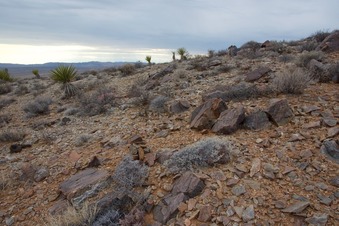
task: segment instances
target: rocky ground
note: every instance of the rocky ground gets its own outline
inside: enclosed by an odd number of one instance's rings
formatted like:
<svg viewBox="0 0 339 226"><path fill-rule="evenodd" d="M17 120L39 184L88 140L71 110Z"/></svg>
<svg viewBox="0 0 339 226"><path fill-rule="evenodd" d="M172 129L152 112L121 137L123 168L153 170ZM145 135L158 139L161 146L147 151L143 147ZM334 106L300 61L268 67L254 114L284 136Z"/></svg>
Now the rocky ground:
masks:
<svg viewBox="0 0 339 226"><path fill-rule="evenodd" d="M228 51L216 53L207 56L196 56L187 60L136 68L132 71L114 70L93 71L79 75L73 83L81 97L64 98L60 85L48 78L38 79L24 79L10 83L10 91L0 95L0 170L0 220L3 225L62 225L50 216L65 218L70 206L79 210L84 204L98 207L90 223L83 221L74 225L117 225L120 218L121 224L133 225L133 221L146 225L339 225L339 143L339 87L335 75L327 71L339 62L339 51L327 51L331 46L328 40L326 49L320 41L316 52L301 51L316 40L306 39L295 43L267 43L255 49L242 47L235 57ZM280 74L286 75L286 68L298 68L314 77L302 93L289 93L277 88L276 77ZM307 59L307 65L302 64L304 56L312 53L313 64Z"/></svg>

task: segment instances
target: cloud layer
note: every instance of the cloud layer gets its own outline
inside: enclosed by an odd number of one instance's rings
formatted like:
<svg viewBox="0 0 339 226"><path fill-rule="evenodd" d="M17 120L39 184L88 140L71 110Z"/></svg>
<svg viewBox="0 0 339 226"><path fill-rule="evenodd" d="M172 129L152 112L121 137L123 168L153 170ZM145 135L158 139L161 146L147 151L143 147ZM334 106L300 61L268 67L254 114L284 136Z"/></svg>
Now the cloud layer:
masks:
<svg viewBox="0 0 339 226"><path fill-rule="evenodd" d="M295 40L309 35L313 32L324 29L329 30L338 29L339 15L337 11L339 7L339 0L287 0L283 1L273 0L240 0L236 1L226 0L174 0L170 1L160 0L150 0L146 1L128 0L121 1L113 0L14 0L9 1L0 0L0 25L1 29L0 44L11 46L23 45L40 46L85 46L79 53L95 58L97 52L100 60L104 54L107 59L111 53L112 61L124 54L134 54L134 58L140 57L138 53L147 53L170 54L170 50L183 46L193 53L205 53L209 49L222 49L232 44L240 45L249 40L255 40L261 42L267 40ZM0 62L5 61L6 53L0 53ZM143 55L140 60L144 59Z"/></svg>

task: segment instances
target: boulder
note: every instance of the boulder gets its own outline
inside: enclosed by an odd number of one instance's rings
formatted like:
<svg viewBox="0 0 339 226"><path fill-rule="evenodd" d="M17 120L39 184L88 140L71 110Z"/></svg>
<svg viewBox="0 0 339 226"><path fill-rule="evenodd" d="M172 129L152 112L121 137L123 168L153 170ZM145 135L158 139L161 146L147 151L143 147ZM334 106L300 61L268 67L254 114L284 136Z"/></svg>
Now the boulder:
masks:
<svg viewBox="0 0 339 226"><path fill-rule="evenodd" d="M245 77L246 77L245 80L247 82L251 82L255 81L259 79L264 75L271 71L271 69L266 67L259 67L259 68L253 71L246 74Z"/></svg>
<svg viewBox="0 0 339 226"><path fill-rule="evenodd" d="M176 180L173 186L172 193L175 194L179 193L183 193L189 197L190 198L192 198L196 196L201 193L205 186L204 182L192 173L190 172L185 172L180 178Z"/></svg>
<svg viewBox="0 0 339 226"><path fill-rule="evenodd" d="M174 114L178 114L186 111L190 108L190 103L188 101L184 100L180 100L173 102L169 107L169 111Z"/></svg>
<svg viewBox="0 0 339 226"><path fill-rule="evenodd" d="M216 120L218 119L221 113L227 109L227 107L226 103L219 98L214 98L208 100L193 111L191 117L190 125L192 129L202 130L205 129L211 129Z"/></svg>
<svg viewBox="0 0 339 226"><path fill-rule="evenodd" d="M322 145L320 149L323 154L324 154L332 160L337 163L339 163L339 139L338 141L332 140L325 140Z"/></svg>
<svg viewBox="0 0 339 226"><path fill-rule="evenodd" d="M220 116L212 128L212 131L216 133L229 134L233 133L234 132L239 128L240 124L244 121L245 117L245 111L243 106L238 106L238 107L231 109L223 111Z"/></svg>
<svg viewBox="0 0 339 226"><path fill-rule="evenodd" d="M337 32L334 32L325 38L319 45L319 46L315 49L319 51L320 50L326 52L332 52L339 51L339 31L335 31Z"/></svg>
<svg viewBox="0 0 339 226"><path fill-rule="evenodd" d="M228 55L231 57L233 57L237 55L238 49L235 45L232 45L228 47Z"/></svg>
<svg viewBox="0 0 339 226"><path fill-rule="evenodd" d="M59 188L62 193L66 196L68 200L70 200L74 197L80 195L86 191L91 189L96 184L106 180L109 178L109 174L107 171L103 170L99 170L95 168L89 168L76 174L72 176L60 184Z"/></svg>
<svg viewBox="0 0 339 226"><path fill-rule="evenodd" d="M271 124L268 117L264 111L261 110L257 110L259 111L254 112L247 116L245 118L244 124L245 128L252 130L257 131L264 129L270 126Z"/></svg>
<svg viewBox="0 0 339 226"><path fill-rule="evenodd" d="M266 111L271 122L272 121L275 125L279 126L283 125L289 122L294 116L294 115L286 99L271 99L270 102L270 104Z"/></svg>

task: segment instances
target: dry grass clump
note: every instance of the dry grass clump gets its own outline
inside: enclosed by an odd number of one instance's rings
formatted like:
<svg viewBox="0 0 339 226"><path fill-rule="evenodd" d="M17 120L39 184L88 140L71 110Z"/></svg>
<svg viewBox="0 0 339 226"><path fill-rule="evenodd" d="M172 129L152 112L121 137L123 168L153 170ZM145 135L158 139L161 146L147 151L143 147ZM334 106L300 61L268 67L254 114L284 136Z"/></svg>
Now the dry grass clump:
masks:
<svg viewBox="0 0 339 226"><path fill-rule="evenodd" d="M86 203L78 210L73 207L68 207L66 211L61 215L54 216L50 216L48 220L47 226L77 226L92 225L95 219L97 212L98 212L96 207L95 206L91 206L87 203Z"/></svg>
<svg viewBox="0 0 339 226"><path fill-rule="evenodd" d="M0 126L3 126L7 124L11 121L11 117L7 115L0 115Z"/></svg>
<svg viewBox="0 0 339 226"><path fill-rule="evenodd" d="M0 95L6 94L11 92L12 91L12 87L11 84L7 83L0 83Z"/></svg>
<svg viewBox="0 0 339 226"><path fill-rule="evenodd" d="M19 130L7 130L9 131L5 131L1 133L0 134L0 142L15 142L22 141L24 138L25 134L22 132L17 131Z"/></svg>
<svg viewBox="0 0 339 226"><path fill-rule="evenodd" d="M136 69L134 64L124 64L124 65L119 67L118 70L123 74L121 75L126 76L130 75L135 72Z"/></svg>
<svg viewBox="0 0 339 226"><path fill-rule="evenodd" d="M0 101L0 109L1 109L9 105L14 102L15 102L15 99L11 98L1 98Z"/></svg>
<svg viewBox="0 0 339 226"><path fill-rule="evenodd" d="M324 56L323 52L319 51L312 51L310 52L303 52L296 60L296 64L297 66L306 68L311 60L314 59L320 61L324 58Z"/></svg>
<svg viewBox="0 0 339 226"><path fill-rule="evenodd" d="M39 115L46 114L49 112L49 106L52 102L52 99L49 97L38 97L33 101L27 104L23 109L26 114L27 117L34 117Z"/></svg>
<svg viewBox="0 0 339 226"><path fill-rule="evenodd" d="M167 108L166 110L166 104L169 99L168 97L164 96L158 96L156 97L150 101L149 108L151 111L155 112L162 113L166 112Z"/></svg>
<svg viewBox="0 0 339 226"><path fill-rule="evenodd" d="M304 90L309 84L312 80L309 74L304 70L300 68L290 68L281 72L276 75L272 82L272 86L274 87L274 90L280 93L295 94L299 94L303 93Z"/></svg>

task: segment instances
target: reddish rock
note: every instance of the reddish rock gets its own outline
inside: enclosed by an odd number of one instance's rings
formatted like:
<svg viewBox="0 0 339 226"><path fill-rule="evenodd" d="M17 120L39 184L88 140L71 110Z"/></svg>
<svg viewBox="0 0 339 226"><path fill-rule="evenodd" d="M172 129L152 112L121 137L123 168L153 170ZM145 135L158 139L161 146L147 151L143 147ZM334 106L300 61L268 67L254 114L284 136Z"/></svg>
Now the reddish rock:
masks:
<svg viewBox="0 0 339 226"><path fill-rule="evenodd" d="M76 174L71 177L60 184L59 188L60 190L67 198L69 200L83 192L91 188L91 186L95 185L95 184L108 179L109 175L107 171L103 170L99 170L94 168L89 168Z"/></svg>
<svg viewBox="0 0 339 226"><path fill-rule="evenodd" d="M339 31L336 31L325 38L319 45L316 50L320 50L326 52L332 52L339 51Z"/></svg>
<svg viewBox="0 0 339 226"><path fill-rule="evenodd" d="M211 219L212 211L212 207L209 205L205 205L206 206L202 206L200 209L198 217L198 220L202 222L207 222Z"/></svg>
<svg viewBox="0 0 339 226"><path fill-rule="evenodd" d="M229 134L233 133L234 132L239 128L240 124L244 121L245 117L245 111L243 106L239 106L239 107L232 109L227 110L221 113L220 117L218 119L212 128L212 131L216 133Z"/></svg>
<svg viewBox="0 0 339 226"><path fill-rule="evenodd" d="M259 110L245 117L244 125L246 129L247 128L256 131L258 131L269 127L271 124L268 117L264 111Z"/></svg>
<svg viewBox="0 0 339 226"><path fill-rule="evenodd" d="M183 202L187 200L187 196L186 196L182 193L178 193L180 194L174 194L176 195L171 194L165 198L154 208L153 215L154 219L159 222L163 224L164 224L178 213L178 206Z"/></svg>
<svg viewBox="0 0 339 226"><path fill-rule="evenodd" d="M69 206L69 204L67 200L65 199L61 199L57 201L53 206L49 208L49 213L52 215L57 215L61 214L65 211L66 211Z"/></svg>
<svg viewBox="0 0 339 226"><path fill-rule="evenodd" d="M259 79L266 74L271 71L271 69L266 67L261 67L253 71L246 74L245 77L246 77L245 80L247 82L251 82L255 81Z"/></svg>
<svg viewBox="0 0 339 226"><path fill-rule="evenodd" d="M180 178L175 181L173 186L172 193L174 194L179 193L183 193L189 197L192 198L201 193L205 186L204 182L192 173L190 172L185 172Z"/></svg>
<svg viewBox="0 0 339 226"><path fill-rule="evenodd" d="M270 104L266 112L268 114L269 118L275 125L280 126L285 124L289 122L294 116L294 115L286 99L271 99L270 102Z"/></svg>
<svg viewBox="0 0 339 226"><path fill-rule="evenodd" d="M217 98L213 99L208 100L203 104L198 107L192 112L190 124L191 128L199 130L208 129L210 129L213 125L217 118L218 119L221 113L227 109L226 103L221 99Z"/></svg>
<svg viewBox="0 0 339 226"><path fill-rule="evenodd" d="M296 214L301 212L309 206L311 204L307 201L299 201L281 210L282 212L289 213L294 213Z"/></svg>
<svg viewBox="0 0 339 226"><path fill-rule="evenodd" d="M131 144L142 144L144 143L143 139L140 135L134 134L136 135L133 135L129 138L128 143Z"/></svg>

